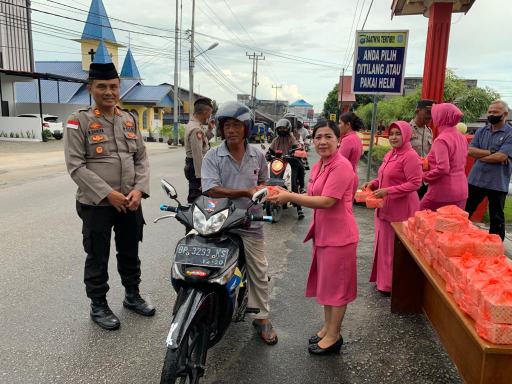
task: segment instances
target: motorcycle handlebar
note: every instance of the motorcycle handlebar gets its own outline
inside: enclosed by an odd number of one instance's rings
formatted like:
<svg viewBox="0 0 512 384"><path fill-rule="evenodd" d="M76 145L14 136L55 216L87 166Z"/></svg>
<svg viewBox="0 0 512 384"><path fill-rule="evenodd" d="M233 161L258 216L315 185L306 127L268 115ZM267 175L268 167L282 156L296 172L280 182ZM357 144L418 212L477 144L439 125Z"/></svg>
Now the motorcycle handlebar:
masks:
<svg viewBox="0 0 512 384"><path fill-rule="evenodd" d="M272 216L268 216L256 215L250 214L248 216L251 221L258 221L269 222L273 222L273 218Z"/></svg>
<svg viewBox="0 0 512 384"><path fill-rule="evenodd" d="M164 204L161 204L160 206L160 210L169 212L178 213L178 207L169 206Z"/></svg>

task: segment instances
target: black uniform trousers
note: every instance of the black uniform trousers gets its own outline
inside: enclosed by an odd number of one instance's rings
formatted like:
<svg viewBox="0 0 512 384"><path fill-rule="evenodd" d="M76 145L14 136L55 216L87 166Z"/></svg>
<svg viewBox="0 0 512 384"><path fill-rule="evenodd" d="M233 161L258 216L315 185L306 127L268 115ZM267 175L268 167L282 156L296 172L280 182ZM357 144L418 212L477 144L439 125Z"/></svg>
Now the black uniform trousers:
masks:
<svg viewBox="0 0 512 384"><path fill-rule="evenodd" d="M144 222L141 206L136 211L118 212L113 206L94 206L82 204L77 201L76 208L78 214L82 220L83 246L87 255L85 263L84 278L87 296L91 298L104 298L109 289L108 280L108 263L109 259L112 228L114 229L117 255L117 265L123 286L127 288L139 286L141 273L138 251L139 242L142 238Z"/></svg>
<svg viewBox="0 0 512 384"><path fill-rule="evenodd" d="M486 196L488 198L489 204L490 228L489 233L494 234L498 234L503 241L505 237L505 223L504 210L507 192L498 191L479 187L469 184L468 187L468 198L466 204L465 210L469 213L470 217L476 210L478 206Z"/></svg>
<svg viewBox="0 0 512 384"><path fill-rule="evenodd" d="M185 162L185 166L184 170L185 176L188 181L189 185L189 190L187 200L189 204L193 203L197 197L201 196L202 193L201 188L201 178L197 178L195 175L195 170L193 160L194 159L186 157Z"/></svg>

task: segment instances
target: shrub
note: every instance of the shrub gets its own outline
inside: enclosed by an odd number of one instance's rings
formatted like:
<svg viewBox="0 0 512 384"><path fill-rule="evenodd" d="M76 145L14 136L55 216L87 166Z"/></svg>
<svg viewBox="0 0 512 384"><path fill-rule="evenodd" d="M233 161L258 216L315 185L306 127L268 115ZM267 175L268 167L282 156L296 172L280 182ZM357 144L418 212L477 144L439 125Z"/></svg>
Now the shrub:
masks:
<svg viewBox="0 0 512 384"><path fill-rule="evenodd" d="M385 155L391 150L391 147L386 145L377 145L373 147L372 152L372 160L377 163L381 164Z"/></svg>
<svg viewBox="0 0 512 384"><path fill-rule="evenodd" d="M53 138L53 133L48 129L44 129L42 135L44 140L49 140L47 139Z"/></svg>

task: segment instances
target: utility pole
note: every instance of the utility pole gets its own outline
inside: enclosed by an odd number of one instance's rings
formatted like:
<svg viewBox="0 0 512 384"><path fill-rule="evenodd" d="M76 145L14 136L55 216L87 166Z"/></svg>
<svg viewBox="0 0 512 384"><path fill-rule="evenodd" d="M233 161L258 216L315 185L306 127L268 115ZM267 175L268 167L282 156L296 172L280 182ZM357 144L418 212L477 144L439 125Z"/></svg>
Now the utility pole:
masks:
<svg viewBox="0 0 512 384"><path fill-rule="evenodd" d="M179 68L179 37L178 33L179 27L179 0L175 0L176 2L176 10L175 33L175 55L174 78L174 88L173 111L173 141L175 145L179 145L179 139L178 128L179 116L178 118L179 107L178 94L179 90L178 86L179 78L178 74Z"/></svg>
<svg viewBox="0 0 512 384"><path fill-rule="evenodd" d="M276 120L274 125L274 129L277 123L278 117L278 106L277 108L278 96L277 98L278 89L284 88L281 86L283 85L279 85L275 84L277 85L272 85L272 88L275 89L275 112Z"/></svg>
<svg viewBox="0 0 512 384"><path fill-rule="evenodd" d="M195 64L194 49L194 39L195 17L195 0L192 0L192 21L191 26L190 37L191 47L189 53L189 121L191 120L193 115L194 109L194 68Z"/></svg>
<svg viewBox="0 0 512 384"><path fill-rule="evenodd" d="M339 115L340 117L342 113L343 115L343 102L344 84L344 78L345 68L342 69L341 84L341 89L340 98L339 111L340 109Z"/></svg>
<svg viewBox="0 0 512 384"><path fill-rule="evenodd" d="M253 114L253 120L255 123L256 117L256 94L258 83L257 79L258 63L259 60L265 60L265 56L261 53L256 54L254 51L252 55L246 52L246 56L253 61L252 84L251 91L251 95Z"/></svg>

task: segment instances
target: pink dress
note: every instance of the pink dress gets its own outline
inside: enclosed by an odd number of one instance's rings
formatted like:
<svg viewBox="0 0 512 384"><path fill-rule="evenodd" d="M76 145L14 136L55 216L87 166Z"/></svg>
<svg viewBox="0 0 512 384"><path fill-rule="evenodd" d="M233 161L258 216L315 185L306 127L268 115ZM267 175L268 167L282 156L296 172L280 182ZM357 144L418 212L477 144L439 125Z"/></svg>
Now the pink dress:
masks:
<svg viewBox="0 0 512 384"><path fill-rule="evenodd" d="M357 293L357 276L356 253L359 236L357 226L352 209L354 174L350 162L337 152L325 162L323 171L321 170L323 161L317 162L312 169L308 186L308 195L313 196L323 196L335 198L337 202L331 207L327 209L314 209L312 221L304 242L313 239L313 255L305 293L307 297L316 297L317 302L322 305L337 306L343 306L355 300Z"/></svg>
<svg viewBox="0 0 512 384"><path fill-rule="evenodd" d="M391 222L403 221L414 215L419 208L419 200L417 191L421 184L422 167L421 160L410 144L412 130L409 123L400 121L393 123L401 129L404 144L400 148L394 149L387 154L378 172L378 178L372 181L372 189L387 188L388 194L384 200L384 208L376 210L374 222L375 229L374 252L374 262L369 282L376 282L378 290L391 292L395 233L391 226Z"/></svg>
<svg viewBox="0 0 512 384"><path fill-rule="evenodd" d="M437 104L432 107L432 116L434 124L438 128L439 134L435 140L431 150L427 157L429 165L429 170L423 173L423 179L428 185L428 189L420 204L420 209L428 209L435 210L440 207L447 205L456 205L464 209L468 194L468 184L465 172L465 168L468 152L468 144L466 139L455 127L462 117L462 113L454 104L444 103L442 104Z"/></svg>
<svg viewBox="0 0 512 384"><path fill-rule="evenodd" d="M352 165L355 174L354 195L359 185L359 181L357 171L357 167L363 152L363 147L361 139L357 135L355 131L351 131L344 135L341 139L339 151L341 155L348 159Z"/></svg>

